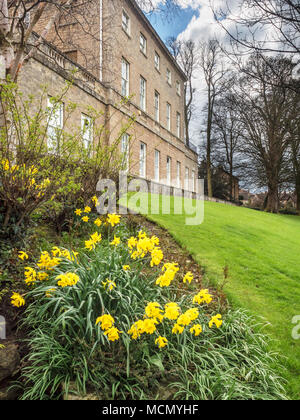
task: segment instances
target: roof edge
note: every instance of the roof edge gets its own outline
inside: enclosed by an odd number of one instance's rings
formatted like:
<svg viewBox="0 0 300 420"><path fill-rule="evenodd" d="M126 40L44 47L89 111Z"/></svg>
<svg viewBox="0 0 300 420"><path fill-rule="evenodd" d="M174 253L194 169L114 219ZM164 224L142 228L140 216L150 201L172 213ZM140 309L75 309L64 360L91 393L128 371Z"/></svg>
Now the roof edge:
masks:
<svg viewBox="0 0 300 420"><path fill-rule="evenodd" d="M135 0L127 0L133 7L137 12L154 36L164 51L176 68L186 83L187 77L185 73L176 61L172 54L170 52L166 45L160 37L157 32L152 25L143 12L141 8L140 8Z"/></svg>

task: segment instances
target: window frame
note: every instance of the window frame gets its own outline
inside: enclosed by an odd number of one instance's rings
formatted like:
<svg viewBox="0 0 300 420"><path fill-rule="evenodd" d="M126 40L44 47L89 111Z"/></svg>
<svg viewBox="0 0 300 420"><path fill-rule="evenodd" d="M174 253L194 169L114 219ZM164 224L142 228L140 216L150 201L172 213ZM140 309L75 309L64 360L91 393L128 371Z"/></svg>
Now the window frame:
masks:
<svg viewBox="0 0 300 420"><path fill-rule="evenodd" d="M142 34L144 33L140 32L140 50L146 57L147 53L147 38ZM143 38L144 42L142 45L141 41Z"/></svg>
<svg viewBox="0 0 300 420"><path fill-rule="evenodd" d="M154 155L154 180L157 182L161 181L160 180L160 151L156 149L155 148Z"/></svg>
<svg viewBox="0 0 300 420"><path fill-rule="evenodd" d="M92 145L93 141L93 121L91 117L83 113L81 113L81 131L83 143L86 150L89 150ZM89 135L89 139L86 139L85 137L84 126L83 128L84 121L88 121L89 123L89 125L87 131L86 131Z"/></svg>
<svg viewBox="0 0 300 420"><path fill-rule="evenodd" d="M181 162L179 161L177 161L176 168L176 175L177 187L180 188L181 188Z"/></svg>
<svg viewBox="0 0 300 420"><path fill-rule="evenodd" d="M50 109L50 114L47 123L47 148L49 152L55 153L59 153L59 138L62 132L64 123L64 102L58 102L54 104L51 101L52 96L48 96L47 101L47 108ZM53 135L49 132L53 130L55 133L56 139L49 137ZM54 107L58 107L55 110Z"/></svg>
<svg viewBox="0 0 300 420"><path fill-rule="evenodd" d="M146 109L146 103L147 87L147 83L146 78L145 80L143 76L140 76L140 107L145 113ZM144 91L142 89L142 84L144 87ZM142 97L142 92L144 92L144 95ZM142 82L144 82L144 86L143 84Z"/></svg>
<svg viewBox="0 0 300 420"><path fill-rule="evenodd" d="M181 138L181 115L177 110L176 117L176 134L178 138Z"/></svg>
<svg viewBox="0 0 300 420"><path fill-rule="evenodd" d="M158 124L160 121L160 96L159 92L155 90L154 99L154 106L155 114L154 112L155 120Z"/></svg>
<svg viewBox="0 0 300 420"><path fill-rule="evenodd" d="M167 127L166 127L170 132L171 130L171 104L167 102L166 105L166 123Z"/></svg>
<svg viewBox="0 0 300 420"><path fill-rule="evenodd" d="M130 26L130 17L126 10L124 9L122 9L122 28L125 33L130 36L131 29ZM124 22L123 17L125 17L127 21L126 23Z"/></svg>
<svg viewBox="0 0 300 420"><path fill-rule="evenodd" d="M121 152L123 155L123 163L126 163L126 166L124 170L126 172L130 171L129 170L129 146L130 136L128 133L124 133L122 136L121 141ZM126 146L124 149L124 141L126 138Z"/></svg>
<svg viewBox="0 0 300 420"><path fill-rule="evenodd" d="M154 64L155 68L159 73L160 71L160 55L156 52L158 51L155 51L154 58Z"/></svg>
<svg viewBox="0 0 300 420"><path fill-rule="evenodd" d="M171 186L172 176L172 158L169 156L167 156L166 165L166 177L167 185Z"/></svg>
<svg viewBox="0 0 300 420"><path fill-rule="evenodd" d="M167 77L167 83L170 85L168 86L172 86L172 74L170 69L168 67L166 71Z"/></svg>
<svg viewBox="0 0 300 420"><path fill-rule="evenodd" d="M129 96L130 82L130 65L128 61L123 57L122 56L121 69L121 93L123 97L127 97ZM124 76L123 70L124 68L123 66L125 65L126 78L122 77ZM124 95L124 85L125 87L126 92Z"/></svg>
<svg viewBox="0 0 300 420"><path fill-rule="evenodd" d="M139 165L140 163L139 171L140 177L145 178L146 178L146 166L147 150L147 146L145 143L141 142L140 143L140 158Z"/></svg>

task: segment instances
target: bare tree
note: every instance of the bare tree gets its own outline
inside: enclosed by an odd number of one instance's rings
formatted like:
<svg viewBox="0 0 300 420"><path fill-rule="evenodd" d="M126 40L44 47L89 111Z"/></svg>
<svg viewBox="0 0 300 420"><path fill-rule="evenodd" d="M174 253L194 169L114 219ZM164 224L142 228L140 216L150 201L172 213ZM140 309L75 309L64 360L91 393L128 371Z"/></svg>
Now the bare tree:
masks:
<svg viewBox="0 0 300 420"><path fill-rule="evenodd" d="M266 206L266 211L278 213L279 205L279 187L285 178L286 166L290 163L285 159L290 140L290 121L293 116L294 101L285 85L277 82L270 84L270 79L275 77L270 68L275 65L281 74L281 78L286 80L291 78L293 67L292 63L284 57L266 58L256 53L247 63L247 67L252 67L240 78L238 88L235 93L235 104L243 125L242 137L243 141L243 151L249 162L247 175L252 177L258 187L267 187L268 191ZM255 79L248 75L252 72L256 74ZM271 66L266 65L266 60L272 61Z"/></svg>
<svg viewBox="0 0 300 420"><path fill-rule="evenodd" d="M207 105L205 108L205 112L207 121L206 126L206 153L207 175L208 193L209 197L213 197L211 168L212 162L211 156L212 152L212 132L214 111L215 103L219 95L224 89L224 79L226 72L222 60L222 51L217 40L212 39L208 41L200 44L200 51L199 64L203 74L206 86L207 98Z"/></svg>
<svg viewBox="0 0 300 420"><path fill-rule="evenodd" d="M228 171L230 178L229 184L230 188L230 200L234 199L233 195L234 175L240 168L242 162L240 150L240 146L243 129L235 104L235 99L231 91L225 91L221 98L216 102L214 111L213 122L213 135L215 139L215 143L214 160L226 170Z"/></svg>
<svg viewBox="0 0 300 420"><path fill-rule="evenodd" d="M211 0L211 4L217 20L223 27L232 39L248 50L262 53L271 52L290 54L300 53L300 5L298 0L240 0L238 10L238 14L233 11L229 1L226 2L226 6L222 8L216 9ZM222 22L223 17L234 23L234 30L228 30ZM272 33L271 37L264 37L262 40L260 32L262 28Z"/></svg>
<svg viewBox="0 0 300 420"><path fill-rule="evenodd" d="M172 54L179 65L183 70L187 78L187 80L184 86L184 90L185 106L184 111L185 133L186 144L189 145L190 138L189 131L190 123L193 116L194 108L194 96L196 90L193 85L193 78L199 64L199 57L198 52L196 46L194 42L190 40L187 41L179 40L173 37L168 39L167 44Z"/></svg>

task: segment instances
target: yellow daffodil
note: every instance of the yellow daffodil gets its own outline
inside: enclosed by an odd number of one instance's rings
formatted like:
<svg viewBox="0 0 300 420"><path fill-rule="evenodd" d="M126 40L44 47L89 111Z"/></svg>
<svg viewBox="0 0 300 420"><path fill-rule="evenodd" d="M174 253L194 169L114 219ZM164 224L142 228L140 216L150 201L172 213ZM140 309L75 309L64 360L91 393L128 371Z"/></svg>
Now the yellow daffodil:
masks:
<svg viewBox="0 0 300 420"><path fill-rule="evenodd" d="M155 340L155 344L157 344L159 348L162 348L168 345L168 341L167 338L160 336Z"/></svg>
<svg viewBox="0 0 300 420"><path fill-rule="evenodd" d="M118 246L120 243L120 238L115 236L114 235L114 240L111 242L110 243L111 245Z"/></svg>
<svg viewBox="0 0 300 420"><path fill-rule="evenodd" d="M216 316L213 316L209 322L209 328L212 328L213 324L214 325L218 328L220 328L222 324L223 323L221 314L217 314Z"/></svg>
<svg viewBox="0 0 300 420"><path fill-rule="evenodd" d="M75 213L77 216L81 216L82 212L82 210L81 209L77 209L76 208Z"/></svg>
<svg viewBox="0 0 300 420"><path fill-rule="evenodd" d="M84 213L88 213L87 214L91 212L91 208L88 206L87 205L84 209Z"/></svg>
<svg viewBox="0 0 300 420"><path fill-rule="evenodd" d="M86 223L89 221L89 217L88 216L84 216L83 218L82 216L82 221Z"/></svg>
<svg viewBox="0 0 300 420"><path fill-rule="evenodd" d="M123 267L122 267L124 271L126 271L130 270L130 266L128 265L123 265Z"/></svg>
<svg viewBox="0 0 300 420"><path fill-rule="evenodd" d="M108 223L113 227L118 224L120 223L120 216L115 214L109 214L107 218L107 223Z"/></svg>
<svg viewBox="0 0 300 420"><path fill-rule="evenodd" d="M101 324L100 326L102 330L107 330L111 328L114 324L115 322L114 318L110 315L108 314L104 314L96 319L96 325L100 323Z"/></svg>
<svg viewBox="0 0 300 420"><path fill-rule="evenodd" d="M43 272L39 272L38 275L38 280L43 281L48 279L49 277L47 273Z"/></svg>
<svg viewBox="0 0 300 420"><path fill-rule="evenodd" d="M92 199L92 201L96 207L99 203L99 201L97 197L95 196L93 196Z"/></svg>
<svg viewBox="0 0 300 420"><path fill-rule="evenodd" d="M173 327L172 332L174 334L178 334L176 333L182 334L184 330L184 327L176 323Z"/></svg>
<svg viewBox="0 0 300 420"><path fill-rule="evenodd" d="M158 302L149 302L145 309L145 314L146 314L148 318L158 318L160 321L162 318L162 311Z"/></svg>
<svg viewBox="0 0 300 420"><path fill-rule="evenodd" d="M98 227L100 227L102 224L102 220L101 222L100 218L97 218L94 222L94 224Z"/></svg>
<svg viewBox="0 0 300 420"><path fill-rule="evenodd" d="M34 284L36 281L37 275L36 270L30 267L25 267L24 276L25 274L25 280L26 284Z"/></svg>
<svg viewBox="0 0 300 420"><path fill-rule="evenodd" d="M194 277L192 273L190 271L186 273L183 279L183 283L186 283L188 281L190 284L191 282L192 281Z"/></svg>
<svg viewBox="0 0 300 420"><path fill-rule="evenodd" d="M198 303L199 305L205 302L207 304L209 304L213 299L211 294L210 296L208 289L202 289L198 294L194 296L193 301L194 305L196 303Z"/></svg>
<svg viewBox="0 0 300 420"><path fill-rule="evenodd" d="M18 255L18 258L22 260L23 262L25 258L27 261L28 259L29 258L27 253L23 251L20 251Z"/></svg>
<svg viewBox="0 0 300 420"><path fill-rule="evenodd" d="M19 294L17 293L13 293L11 297L11 304L16 307L20 307L25 305L25 301L23 297Z"/></svg>
<svg viewBox="0 0 300 420"><path fill-rule="evenodd" d="M60 286L63 288L68 286L72 286L78 284L76 283L80 280L79 276L74 273L68 272L69 273L62 274L56 277L57 282L58 286Z"/></svg>
<svg viewBox="0 0 300 420"><path fill-rule="evenodd" d="M106 335L109 341L114 341L118 340L120 336L118 335L122 333L122 332L115 327L113 327L105 331L104 335Z"/></svg>
<svg viewBox="0 0 300 420"><path fill-rule="evenodd" d="M165 312L164 317L170 320L175 320L179 317L180 313L180 309L177 303L173 302L172 302L165 304Z"/></svg>
<svg viewBox="0 0 300 420"><path fill-rule="evenodd" d="M190 328L190 331L192 334L193 332L195 336L197 336L201 334L202 330L202 328L200 324L195 324L194 326Z"/></svg>

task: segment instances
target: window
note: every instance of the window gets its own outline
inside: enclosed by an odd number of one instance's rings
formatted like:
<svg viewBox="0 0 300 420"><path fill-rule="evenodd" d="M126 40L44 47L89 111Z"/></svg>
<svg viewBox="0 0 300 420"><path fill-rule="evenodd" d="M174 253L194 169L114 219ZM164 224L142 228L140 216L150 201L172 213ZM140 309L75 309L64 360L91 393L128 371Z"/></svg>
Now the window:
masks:
<svg viewBox="0 0 300 420"><path fill-rule="evenodd" d="M160 152L157 150L155 150L155 167L154 169L155 181L159 182L160 178Z"/></svg>
<svg viewBox="0 0 300 420"><path fill-rule="evenodd" d="M147 51L147 41L143 34L141 32L140 37L140 51L144 54L146 55Z"/></svg>
<svg viewBox="0 0 300 420"><path fill-rule="evenodd" d="M59 152L59 141L61 136L61 132L63 127L63 103L56 103L49 98L48 97L48 102L49 116L47 134L48 138L47 142L48 146L48 150L54 152Z"/></svg>
<svg viewBox="0 0 300 420"><path fill-rule="evenodd" d="M121 85L122 92L122 96L128 96L129 94L129 64L123 57L122 62L122 87Z"/></svg>
<svg viewBox="0 0 300 420"><path fill-rule="evenodd" d="M129 36L130 32L130 19L127 13L123 10L122 13L122 28Z"/></svg>
<svg viewBox="0 0 300 420"><path fill-rule="evenodd" d="M158 92L156 90L155 93L155 99L154 103L155 111L155 119L158 123L160 119L160 117L159 119L160 115L160 96Z"/></svg>
<svg viewBox="0 0 300 420"><path fill-rule="evenodd" d="M167 71L166 76L167 74L166 78L167 76L167 82L170 86L172 82L171 72L168 68Z"/></svg>
<svg viewBox="0 0 300 420"><path fill-rule="evenodd" d="M167 185L170 185L171 183L171 157L168 156L167 159Z"/></svg>
<svg viewBox="0 0 300 420"><path fill-rule="evenodd" d="M196 188L195 187L196 181L195 170L192 170L192 191L196 192L195 191Z"/></svg>
<svg viewBox="0 0 300 420"><path fill-rule="evenodd" d="M178 160L177 163L177 177L176 175L177 183L177 187L180 188L181 188L181 164Z"/></svg>
<svg viewBox="0 0 300 420"><path fill-rule="evenodd" d="M145 177L146 175L146 144L145 144L141 142L140 145L140 175L141 177Z"/></svg>
<svg viewBox="0 0 300 420"><path fill-rule="evenodd" d="M181 138L180 137L181 133L181 117L180 113L177 112L176 119L177 137Z"/></svg>
<svg viewBox="0 0 300 420"><path fill-rule="evenodd" d="M123 158L122 162L123 170L127 172L129 168L129 136L126 132L125 134L123 134L121 142L121 151Z"/></svg>
<svg viewBox="0 0 300 420"><path fill-rule="evenodd" d="M171 105L168 103L167 102L166 109L166 116L167 128L170 132L171 128Z"/></svg>
<svg viewBox="0 0 300 420"><path fill-rule="evenodd" d="M159 72L160 68L160 57L158 53L156 51L155 54L154 60L155 66L155 67Z"/></svg>
<svg viewBox="0 0 300 420"><path fill-rule="evenodd" d="M140 77L140 107L144 112L146 109L146 80L142 77Z"/></svg>
<svg viewBox="0 0 300 420"><path fill-rule="evenodd" d="M189 169L187 166L185 169L185 190L189 190Z"/></svg>
<svg viewBox="0 0 300 420"><path fill-rule="evenodd" d="M178 95L181 96L181 86L179 81L176 81L176 90Z"/></svg>
<svg viewBox="0 0 300 420"><path fill-rule="evenodd" d="M91 118L83 114L81 114L81 129L84 146L86 149L90 150L92 145L93 135L93 123Z"/></svg>

